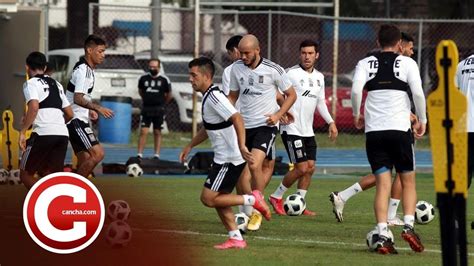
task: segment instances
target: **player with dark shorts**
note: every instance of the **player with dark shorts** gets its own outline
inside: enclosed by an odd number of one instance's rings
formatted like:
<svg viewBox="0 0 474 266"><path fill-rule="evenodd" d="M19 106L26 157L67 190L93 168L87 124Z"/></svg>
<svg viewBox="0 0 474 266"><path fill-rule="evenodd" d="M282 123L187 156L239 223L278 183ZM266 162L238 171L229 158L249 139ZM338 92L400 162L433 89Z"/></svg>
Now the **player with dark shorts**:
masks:
<svg viewBox="0 0 474 266"><path fill-rule="evenodd" d="M20 167L20 178L25 186L30 189L36 181L33 176L36 172L41 170L43 174L47 174L62 171L68 143L68 132L65 122L73 118L73 111L64 93L63 88L59 82L44 74L46 67L46 59L45 55L39 52L31 52L26 60L27 72L31 78L23 85L23 91L28 108L20 132L19 145L23 152ZM33 131L28 140L26 140L26 131L33 125Z"/></svg>
<svg viewBox="0 0 474 266"><path fill-rule="evenodd" d="M180 161L184 162L193 147L201 143L209 137L214 153L213 166L205 182L201 195L201 201L205 206L216 209L222 222L228 231L229 239L223 243L213 246L217 249L245 248L247 245L235 223L232 206L245 205L252 206L263 214L268 221L271 217L270 209L266 204L260 191L254 190L251 194L239 195L231 194L247 161L252 162L253 157L245 145L245 130L242 117L233 106L222 91L212 84L215 70L214 64L211 59L204 57L193 59L189 64L189 78L194 90L203 94L202 113L203 126L196 135L180 154Z"/></svg>
<svg viewBox="0 0 474 266"><path fill-rule="evenodd" d="M91 96L95 82L94 69L104 61L106 46L105 41L101 38L95 35L89 35L84 42L84 46L85 56L80 59L76 64L73 69L72 75L67 87L66 95L72 106L74 117L67 125L71 144L78 160L76 172L80 175L87 177L91 174L96 165L104 159L104 150L95 135L89 123L89 119L94 120L98 119L98 113L108 119L113 117L113 111L96 103L92 102Z"/></svg>
<svg viewBox="0 0 474 266"><path fill-rule="evenodd" d="M149 62L149 73L148 73L140 78L138 83L139 93L142 99L143 106L141 112L140 135L138 145L138 150L137 157L142 158L148 132L151 125L153 123L154 143L154 158L159 160L162 136L161 132L165 111L165 104L171 100L171 84L168 78L159 74L160 66L160 59L151 59Z"/></svg>

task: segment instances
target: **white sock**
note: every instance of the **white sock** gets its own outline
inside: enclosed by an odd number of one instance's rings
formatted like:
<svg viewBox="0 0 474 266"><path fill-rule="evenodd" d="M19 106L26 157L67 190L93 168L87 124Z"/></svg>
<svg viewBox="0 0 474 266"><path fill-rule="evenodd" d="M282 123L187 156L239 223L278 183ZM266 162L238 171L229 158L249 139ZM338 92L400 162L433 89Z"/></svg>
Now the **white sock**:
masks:
<svg viewBox="0 0 474 266"><path fill-rule="evenodd" d="M356 183L342 191L338 193L339 198L345 202L351 198L353 196L363 191L359 183L358 182Z"/></svg>
<svg viewBox="0 0 474 266"><path fill-rule="evenodd" d="M244 207L246 206L242 205L238 205L239 214L240 213L244 213Z"/></svg>
<svg viewBox="0 0 474 266"><path fill-rule="evenodd" d="M400 199L398 199L390 198L388 209L388 219L394 219L396 215L399 204L400 203Z"/></svg>
<svg viewBox="0 0 474 266"><path fill-rule="evenodd" d="M245 206L244 204L243 209L243 211L249 218L252 214L254 209L253 206L248 206L250 205Z"/></svg>
<svg viewBox="0 0 474 266"><path fill-rule="evenodd" d="M227 232L229 233L229 238L232 239L239 240L243 240L243 238L239 230L238 229L236 230L231 231Z"/></svg>
<svg viewBox="0 0 474 266"><path fill-rule="evenodd" d="M404 221L405 225L408 225L412 227L414 226L414 215L405 215L404 217Z"/></svg>
<svg viewBox="0 0 474 266"><path fill-rule="evenodd" d="M143 156L143 154L141 153L137 153L137 157L138 157L142 158Z"/></svg>
<svg viewBox="0 0 474 266"><path fill-rule="evenodd" d="M273 194L270 195L273 197L279 199L281 199L286 191L289 189L282 184L281 182L280 184Z"/></svg>
<svg viewBox="0 0 474 266"><path fill-rule="evenodd" d="M157 152L156 154L155 152L154 157L159 158L160 156Z"/></svg>
<svg viewBox="0 0 474 266"><path fill-rule="evenodd" d="M308 190L299 189L298 188L296 193L303 197L304 198L305 198L307 191Z"/></svg>
<svg viewBox="0 0 474 266"><path fill-rule="evenodd" d="M244 205L247 206L253 206L255 203L255 197L252 195L242 195L244 199Z"/></svg>
<svg viewBox="0 0 474 266"><path fill-rule="evenodd" d="M389 238L388 231L388 227L387 223L378 223L377 226L378 232L380 236L384 236L388 238Z"/></svg>

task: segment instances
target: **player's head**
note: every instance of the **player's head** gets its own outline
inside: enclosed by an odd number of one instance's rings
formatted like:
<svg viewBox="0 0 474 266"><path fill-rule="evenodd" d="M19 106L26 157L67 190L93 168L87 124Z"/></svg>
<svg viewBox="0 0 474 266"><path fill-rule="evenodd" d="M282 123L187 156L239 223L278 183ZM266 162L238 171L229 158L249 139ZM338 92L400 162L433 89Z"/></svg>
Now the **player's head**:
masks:
<svg viewBox="0 0 474 266"><path fill-rule="evenodd" d="M37 72L44 73L45 70L47 65L46 57L43 53L36 51L34 51L29 54L26 59L26 64L29 74L32 72Z"/></svg>
<svg viewBox="0 0 474 266"><path fill-rule="evenodd" d="M244 36L243 36L238 46L239 52L240 50L241 59L246 66L255 66L258 62L260 59L260 51L259 42L255 35L249 34Z"/></svg>
<svg viewBox="0 0 474 266"><path fill-rule="evenodd" d="M312 40L307 39L300 43L300 63L302 67L306 70L311 70L314 66L316 61L319 57L319 46L317 42Z"/></svg>
<svg viewBox="0 0 474 266"><path fill-rule="evenodd" d="M234 36L233 36L227 41L226 46L227 53L229 57L233 62L239 59L240 59L240 53L238 49L239 42L241 41L242 37L241 35L236 35Z"/></svg>
<svg viewBox="0 0 474 266"><path fill-rule="evenodd" d="M84 43L85 57L89 64L93 64L92 68L96 65L97 65L102 63L105 57L106 44L104 40L100 37L96 35L89 35L86 39Z"/></svg>
<svg viewBox="0 0 474 266"><path fill-rule="evenodd" d="M149 60L148 65L149 69L149 73L153 76L159 75L158 74L160 69L161 61L157 58L153 58Z"/></svg>
<svg viewBox="0 0 474 266"><path fill-rule="evenodd" d="M401 32L401 54L405 56L411 57L414 53L413 49L414 47L414 39L410 35L405 32Z"/></svg>
<svg viewBox="0 0 474 266"><path fill-rule="evenodd" d="M389 47L393 47L398 46L401 40L401 33L398 27L392 24L383 24L380 28L378 34L378 42L381 48L383 49Z"/></svg>
<svg viewBox="0 0 474 266"><path fill-rule="evenodd" d="M189 79L191 83L194 90L204 92L207 90L212 83L215 70L214 62L209 58L205 57L196 58L189 62L188 66L189 68Z"/></svg>

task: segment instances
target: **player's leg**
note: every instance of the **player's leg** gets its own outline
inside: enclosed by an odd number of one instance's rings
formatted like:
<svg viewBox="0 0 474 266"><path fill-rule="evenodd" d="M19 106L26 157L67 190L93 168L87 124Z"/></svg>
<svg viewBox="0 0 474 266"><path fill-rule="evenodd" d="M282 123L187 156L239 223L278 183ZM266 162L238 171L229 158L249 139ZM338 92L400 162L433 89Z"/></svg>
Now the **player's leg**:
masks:
<svg viewBox="0 0 474 266"><path fill-rule="evenodd" d="M143 156L144 149L146 145L147 135L148 137L149 128L151 124L151 120L149 117L142 115L141 114L140 130L140 134L139 138L138 145L137 157L142 158Z"/></svg>
<svg viewBox="0 0 474 266"><path fill-rule="evenodd" d="M74 119L67 125L69 133L69 138L74 151L76 153L78 160L77 169L77 173L85 177L89 176L96 165L103 159L104 155L104 151L102 147L99 143L91 128L89 124L79 119Z"/></svg>
<svg viewBox="0 0 474 266"><path fill-rule="evenodd" d="M247 164L246 164L240 176L236 186L236 193L239 195L249 194L252 192L251 185L251 176ZM251 216L253 211L253 207L251 206L239 205L239 212L245 213L246 215L250 217Z"/></svg>
<svg viewBox="0 0 474 266"><path fill-rule="evenodd" d="M307 160L307 169L305 173L302 177L298 179L297 191L296 193L300 195L305 199L306 196L310 185L312 177L316 169L315 165L315 161L311 160ZM317 213L308 209L308 203L307 206L303 213L303 215L308 216L315 216L316 214Z"/></svg>
<svg viewBox="0 0 474 266"><path fill-rule="evenodd" d="M22 182L28 190L33 186L36 181L34 177L35 172L39 169L41 164L42 152L40 148L41 141L39 141L39 137L36 133L32 133L30 137L26 143L26 148L21 157L20 168L20 178Z"/></svg>
<svg viewBox="0 0 474 266"><path fill-rule="evenodd" d="M163 121L163 113L160 113L158 116L154 117L153 121L154 131L154 153L155 151L154 158L155 158L159 159L161 147L162 137L162 132L161 132Z"/></svg>
<svg viewBox="0 0 474 266"><path fill-rule="evenodd" d="M229 238L224 242L220 244L214 246L214 248L222 250L227 249L233 248L237 248L241 249L246 247L247 245L246 241L243 238L235 222L234 215L231 207L221 207L216 209L218 215L228 232Z"/></svg>
<svg viewBox="0 0 474 266"><path fill-rule="evenodd" d="M403 226L404 224L403 220L398 216L397 215L397 211L402 195L402 187L399 173L397 173L394 180L392 184L390 200L389 199L388 212L388 225L391 226Z"/></svg>
<svg viewBox="0 0 474 266"><path fill-rule="evenodd" d="M87 177L91 174L96 166L103 160L104 156L104 150L102 146L103 145L97 144L88 149L89 156L90 155L88 159L84 161L79 165L77 170L77 174Z"/></svg>
<svg viewBox="0 0 474 266"><path fill-rule="evenodd" d="M271 180L274 170L275 163L275 159L276 158L267 156L264 160L262 166L262 173L264 177L265 187L266 188Z"/></svg>

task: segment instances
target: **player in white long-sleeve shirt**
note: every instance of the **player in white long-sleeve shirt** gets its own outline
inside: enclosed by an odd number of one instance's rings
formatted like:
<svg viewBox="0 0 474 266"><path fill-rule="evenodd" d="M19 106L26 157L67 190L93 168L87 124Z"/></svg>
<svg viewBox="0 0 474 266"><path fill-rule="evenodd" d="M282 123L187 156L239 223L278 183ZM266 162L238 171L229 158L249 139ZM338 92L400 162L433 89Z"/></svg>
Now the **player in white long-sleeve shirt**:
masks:
<svg viewBox="0 0 474 266"><path fill-rule="evenodd" d="M283 141L291 162L295 165L293 169L286 174L276 191L270 197L270 201L276 213L280 215L286 215L283 206L283 196L287 189L298 179L298 185L297 194L299 194L304 198L310 185L311 178L315 170L316 152L317 147L313 129L313 119L316 108L325 121L329 124L329 139L335 140L338 133L336 126L329 112L325 102L325 87L323 74L316 70L314 66L319 56L319 46L316 41L306 40L300 44L300 63L287 70L287 74L297 94L297 99L289 111L294 117L294 123L279 126ZM315 212L305 209L302 215L314 216Z"/></svg>
<svg viewBox="0 0 474 266"><path fill-rule="evenodd" d="M203 126L193 139L183 150L180 155L180 160L184 161L193 147L199 144L209 137L214 151L214 162L204 185L201 195L201 202L208 207L215 208L222 222L229 233L229 239L223 243L213 246L217 249L246 248L246 243L236 226L231 206L242 205L250 205L260 211L269 220L271 213L260 191L254 190L251 194L243 195L237 195L231 194L245 165L245 160L252 162L254 158L245 145L245 130L242 117L218 87L212 84L215 70L214 64L209 58L201 57L192 60L189 64L189 71L190 79L193 89L203 94L202 110Z"/></svg>
<svg viewBox="0 0 474 266"><path fill-rule="evenodd" d="M407 90L411 90L420 126L415 133L415 137L421 137L425 132L427 119L426 114L426 103L421 84L421 79L417 64L413 59L397 54L401 41L401 32L395 25L381 25L378 36L378 42L382 49L380 54L364 58L357 64L352 87L352 102L354 121L357 128L361 128L365 125L367 156L373 172L376 177L376 193L374 203L374 207L380 239L377 243L377 252L382 254L397 253L393 243L388 237L387 214L388 201L391 185L391 173L393 166L400 175L403 191L404 227L402 233L403 239L409 243L413 251L422 252L424 248L418 235L414 230L414 217L417 197L416 192L414 166L414 153L411 132L410 112L411 108ZM360 113L363 87L369 90L365 104L365 118Z"/></svg>
<svg viewBox="0 0 474 266"><path fill-rule="evenodd" d="M461 91L467 98L467 106L468 110L467 115L467 121L468 143L468 187L470 187L472 181L472 177L474 168L474 101L474 54L468 57L460 62L457 67L456 78L456 82L458 86Z"/></svg>

